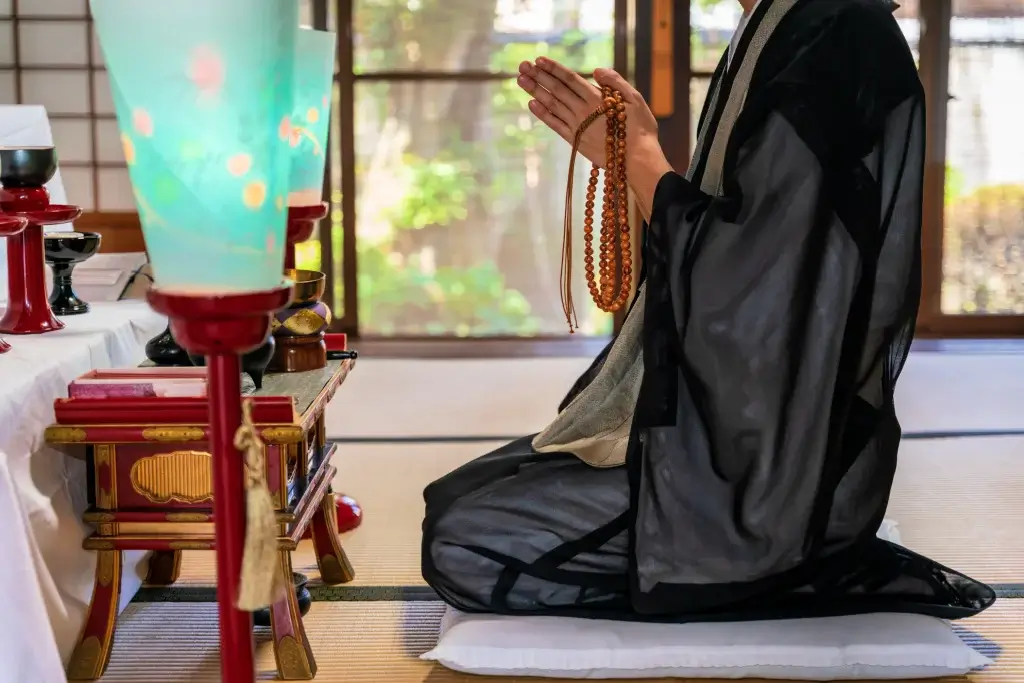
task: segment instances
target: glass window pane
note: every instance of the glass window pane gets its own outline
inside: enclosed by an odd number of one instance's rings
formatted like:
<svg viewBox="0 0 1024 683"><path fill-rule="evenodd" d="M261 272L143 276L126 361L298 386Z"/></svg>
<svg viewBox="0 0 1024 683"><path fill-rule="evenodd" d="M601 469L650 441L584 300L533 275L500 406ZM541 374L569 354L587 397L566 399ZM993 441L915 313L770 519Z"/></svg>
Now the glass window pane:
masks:
<svg viewBox="0 0 1024 683"><path fill-rule="evenodd" d="M568 332L560 302L559 272L570 146L529 115L525 97L512 80L484 82L359 82L356 89L357 221L359 320L361 333L383 335L560 335ZM582 334L609 334L612 317L595 309L583 281L582 213L589 166L583 159L576 165L574 294Z"/></svg>
<svg viewBox="0 0 1024 683"><path fill-rule="evenodd" d="M699 73L710 73L714 71L728 46L742 13L739 3L734 0L690 0L691 8L691 71Z"/></svg>
<svg viewBox="0 0 1024 683"><path fill-rule="evenodd" d="M572 68L584 71L613 64L614 0L356 0L354 13L355 67L357 72L392 71L472 71L515 72L520 62L542 55L561 61Z"/></svg>
<svg viewBox="0 0 1024 683"><path fill-rule="evenodd" d="M1024 0L958 0L954 5L950 62L950 95L947 129L947 162L944 235L942 311L948 314L1024 314L1024 160L1020 143L1020 123L1024 118L1024 100L1021 96L1021 85L1024 81Z"/></svg>

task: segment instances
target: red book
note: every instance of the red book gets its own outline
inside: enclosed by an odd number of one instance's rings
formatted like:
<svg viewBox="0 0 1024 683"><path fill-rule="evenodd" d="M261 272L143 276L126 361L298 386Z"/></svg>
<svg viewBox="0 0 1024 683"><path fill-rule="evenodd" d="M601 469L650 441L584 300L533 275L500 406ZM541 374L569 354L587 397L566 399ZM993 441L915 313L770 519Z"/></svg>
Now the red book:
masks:
<svg viewBox="0 0 1024 683"><path fill-rule="evenodd" d="M146 397L134 398L113 397L81 399L77 398L57 399L54 404L55 415L57 424L93 425L128 424L142 425L175 424L205 425L209 419L209 407L206 398ZM289 396L254 396L253 420L259 424L287 424L293 422L295 415L293 398Z"/></svg>

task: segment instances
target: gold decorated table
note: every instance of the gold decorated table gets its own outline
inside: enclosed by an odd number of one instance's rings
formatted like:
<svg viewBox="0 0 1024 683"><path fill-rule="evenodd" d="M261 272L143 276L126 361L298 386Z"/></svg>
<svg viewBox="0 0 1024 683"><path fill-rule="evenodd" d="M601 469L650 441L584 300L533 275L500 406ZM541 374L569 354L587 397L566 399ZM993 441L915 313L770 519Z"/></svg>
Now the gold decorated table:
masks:
<svg viewBox="0 0 1024 683"><path fill-rule="evenodd" d="M153 550L147 582L165 586L177 581L183 550L214 550L211 458L208 445L209 427L192 401L170 400L157 417L138 423L139 416L153 413L126 407L95 419L97 401L75 414L74 399L63 399L56 407L58 423L46 429L46 440L52 444L86 445L89 508L83 519L96 529L84 542L84 548L97 551L96 575L88 615L67 669L68 680L94 680L102 676L110 657L118 611L123 550ZM268 374L261 390L254 394L254 422L265 445L266 477L276 511L278 526L279 571L288 586L292 581L291 553L308 529L311 533L322 580L330 585L350 581L355 575L339 540L331 483L337 470L331 462L335 449L326 442L324 419L325 408L352 368L356 360L330 360L325 368L308 372ZM270 609L278 673L282 680L309 680L317 668L302 623L294 590L288 590ZM76 424L69 416L89 416Z"/></svg>

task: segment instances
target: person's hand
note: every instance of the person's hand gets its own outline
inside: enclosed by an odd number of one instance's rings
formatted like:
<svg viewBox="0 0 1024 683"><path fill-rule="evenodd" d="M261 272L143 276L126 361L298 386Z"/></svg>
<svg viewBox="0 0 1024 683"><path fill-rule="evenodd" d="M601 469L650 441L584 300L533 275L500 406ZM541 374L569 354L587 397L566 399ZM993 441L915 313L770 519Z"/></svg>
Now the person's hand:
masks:
<svg viewBox="0 0 1024 683"><path fill-rule="evenodd" d="M601 87L609 87L621 93L627 120L627 156L632 157L653 145L660 151L657 141L657 121L641 96L621 75L610 69L599 69L594 72L595 85L564 66L545 57L539 57L535 63L523 62L520 66L519 86L534 98L529 103L529 109L537 118L571 144L581 123L604 103ZM606 162L605 142L606 125L603 117L591 124L581 138L579 152L593 163L604 169Z"/></svg>

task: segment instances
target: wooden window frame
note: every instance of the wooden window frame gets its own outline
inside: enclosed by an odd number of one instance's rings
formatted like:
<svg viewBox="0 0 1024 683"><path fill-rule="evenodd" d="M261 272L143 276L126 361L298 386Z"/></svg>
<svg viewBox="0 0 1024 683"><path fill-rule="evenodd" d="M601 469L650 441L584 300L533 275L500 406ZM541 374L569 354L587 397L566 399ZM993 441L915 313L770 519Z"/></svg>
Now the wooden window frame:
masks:
<svg viewBox="0 0 1024 683"><path fill-rule="evenodd" d="M942 312L941 299L943 280L943 242L945 211L945 184L946 178L949 87L949 68L952 48L951 23L953 16L953 0L923 0L919 5L921 28L919 47L921 80L925 91L927 116L922 237L922 294L916 335L923 338L1024 338L1024 315L948 314Z"/></svg>

